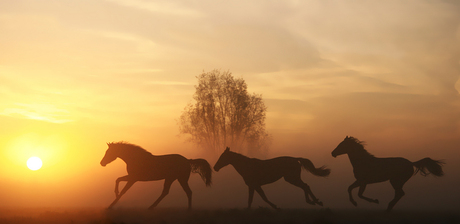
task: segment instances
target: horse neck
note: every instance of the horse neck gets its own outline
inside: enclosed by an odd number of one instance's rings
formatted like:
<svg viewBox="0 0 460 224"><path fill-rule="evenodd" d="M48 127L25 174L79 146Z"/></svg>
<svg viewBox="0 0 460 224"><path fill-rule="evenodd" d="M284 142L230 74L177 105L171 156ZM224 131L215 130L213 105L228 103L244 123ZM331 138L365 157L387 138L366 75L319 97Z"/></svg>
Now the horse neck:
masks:
<svg viewBox="0 0 460 224"><path fill-rule="evenodd" d="M356 149L349 152L348 151L348 156L351 163L353 167L359 166L364 163L374 158L376 158L370 154L364 149Z"/></svg>
<svg viewBox="0 0 460 224"><path fill-rule="evenodd" d="M132 150L122 149L121 149L118 156L121 159L127 164L132 164L139 163L139 160L141 160L145 158L145 156L139 155L138 152Z"/></svg>
<svg viewBox="0 0 460 224"><path fill-rule="evenodd" d="M250 159L250 158L247 157L243 155L236 153L235 152L229 164L233 166L237 171L237 172L241 174L242 172L244 173L247 169L246 167Z"/></svg>

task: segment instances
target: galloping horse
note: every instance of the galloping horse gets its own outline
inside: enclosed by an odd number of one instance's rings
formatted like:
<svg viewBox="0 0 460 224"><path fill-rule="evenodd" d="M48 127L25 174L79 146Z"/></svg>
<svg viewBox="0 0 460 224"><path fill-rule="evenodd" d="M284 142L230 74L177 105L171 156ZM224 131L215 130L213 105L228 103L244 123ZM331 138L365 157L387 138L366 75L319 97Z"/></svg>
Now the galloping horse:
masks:
<svg viewBox="0 0 460 224"><path fill-rule="evenodd" d="M323 204L315 197L307 184L302 181L300 176L302 167L309 171L316 176L327 176L330 174L330 170L323 167L315 168L313 164L310 160L302 158L284 157L279 157L267 160L261 160L253 158L249 158L245 156L232 151L227 147L214 166L214 170L218 171L225 166L231 164L243 178L249 189L248 208L250 208L253 200L254 190L258 192L262 199L275 209L279 209L276 205L269 201L261 187L263 185L275 182L276 181L283 177L287 182L303 189L305 194L306 202L313 205L317 204L322 206ZM308 197L311 196L312 200Z"/></svg>
<svg viewBox="0 0 460 224"><path fill-rule="evenodd" d="M127 169L128 175L120 177L116 180L115 187L115 191L116 199L109 205L111 209L133 184L138 181L144 181L165 180L163 191L159 197L148 209L153 209L169 192L171 184L177 179L184 190L188 198L188 208L190 211L192 204L192 192L188 184L189 177L191 172L199 173L207 186L211 186L211 177L212 171L208 162L203 159L187 159L181 155L175 154L156 156L138 146L124 142L117 142L113 143L108 143L108 148L100 164L104 166L118 158L122 159L127 165ZM118 186L120 181L128 181L121 192L118 191Z"/></svg>
<svg viewBox="0 0 460 224"><path fill-rule="evenodd" d="M349 199L354 206L358 206L357 205L352 196L352 190L357 187L359 187L358 197L373 203L379 203L378 199L373 199L363 196L367 184L382 182L389 180L395 191L394 199L389 203L386 211L390 212L395 205L405 194L402 189L404 184L415 174L420 171L421 175L426 176L430 173L434 174L436 176L443 176L442 166L443 162L429 158L425 158L415 162L412 162L404 158L399 157L383 158L377 158L366 151L363 146L364 142L360 141L356 138L347 136L334 150L331 155L335 157L343 154L347 154L353 167L353 171L356 181L348 187ZM414 170L414 165L416 169Z"/></svg>

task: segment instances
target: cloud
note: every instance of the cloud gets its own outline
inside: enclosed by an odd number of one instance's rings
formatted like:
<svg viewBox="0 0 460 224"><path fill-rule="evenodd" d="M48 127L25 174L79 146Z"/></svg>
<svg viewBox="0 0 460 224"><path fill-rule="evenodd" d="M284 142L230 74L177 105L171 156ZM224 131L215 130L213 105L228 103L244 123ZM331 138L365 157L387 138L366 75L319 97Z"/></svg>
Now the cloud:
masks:
<svg viewBox="0 0 460 224"><path fill-rule="evenodd" d="M168 85L177 86L175 85L179 86L183 86L183 85L187 86L192 85L192 84L184 82L180 82L168 81L151 81L153 82L149 82L149 84L154 85L163 85L170 86Z"/></svg>
<svg viewBox="0 0 460 224"><path fill-rule="evenodd" d="M112 39L118 40L120 41L131 42L137 45L137 50L140 51L145 51L145 52L149 51L153 51L158 44L154 43L151 39L137 35L128 33L117 32L101 31L90 31L88 32L93 32L97 35L100 35L107 38Z"/></svg>
<svg viewBox="0 0 460 224"><path fill-rule="evenodd" d="M95 105L100 111L119 111L121 115L123 108L114 108L121 101L132 106L144 103L158 105L160 100L178 102L187 102L193 93L194 77L204 70L227 69L246 80L250 91L262 93L265 99L311 101L355 94L370 94L444 96L439 99L455 102L458 93L454 87L459 77L459 49L458 44L459 16L455 9L460 8L453 2L369 2L347 3L338 1L276 2L257 1L253 2L201 2L177 1L172 3L114 0L110 1L97 1L90 7L83 2L47 5L57 10L47 11L43 5L30 5L40 13L35 13L35 25L39 30L27 25L28 11L20 7L11 7L2 24L11 24L2 42L18 57L9 57L2 71L8 71L8 77L21 73L16 83L24 87L35 82L42 84L33 88L40 93L48 91L61 92L85 108ZM308 117L313 117L314 111L309 111ZM145 106L141 109L146 111L152 108ZM101 108L97 106L106 104L107 108ZM25 35L26 39L14 39ZM290 113L283 110L276 113ZM8 38L16 40L9 43Z"/></svg>
<svg viewBox="0 0 460 224"><path fill-rule="evenodd" d="M176 16L198 17L203 16L200 12L189 8L187 8L180 4L176 2L166 1L161 2L155 1L130 0L129 0L105 0L107 1L116 3L124 6L131 7L141 10L146 10L151 12L171 15Z"/></svg>
<svg viewBox="0 0 460 224"><path fill-rule="evenodd" d="M70 117L69 111L55 107L54 105L48 104L24 104L18 103L12 108L5 108L0 114L0 115L17 117L21 117L29 119L44 121L54 123L65 123L74 121Z"/></svg>

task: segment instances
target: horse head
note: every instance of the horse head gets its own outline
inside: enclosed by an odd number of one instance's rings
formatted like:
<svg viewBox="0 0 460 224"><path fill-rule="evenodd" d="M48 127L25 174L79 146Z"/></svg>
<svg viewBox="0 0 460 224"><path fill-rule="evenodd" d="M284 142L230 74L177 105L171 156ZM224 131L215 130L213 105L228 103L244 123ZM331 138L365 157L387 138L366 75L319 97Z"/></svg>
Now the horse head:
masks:
<svg viewBox="0 0 460 224"><path fill-rule="evenodd" d="M219 158L214 167L214 170L217 172L222 168L230 164L230 153L231 155L230 149L231 148L227 147L226 148Z"/></svg>
<svg viewBox="0 0 460 224"><path fill-rule="evenodd" d="M107 143L108 147L107 151L106 151L105 155L101 161L100 164L104 167L108 164L115 160L118 156L116 152L116 150L112 143Z"/></svg>
<svg viewBox="0 0 460 224"><path fill-rule="evenodd" d="M333 150L331 154L334 158L340 155L348 153L349 147L350 149L351 144L355 142L353 137L346 136L346 138Z"/></svg>

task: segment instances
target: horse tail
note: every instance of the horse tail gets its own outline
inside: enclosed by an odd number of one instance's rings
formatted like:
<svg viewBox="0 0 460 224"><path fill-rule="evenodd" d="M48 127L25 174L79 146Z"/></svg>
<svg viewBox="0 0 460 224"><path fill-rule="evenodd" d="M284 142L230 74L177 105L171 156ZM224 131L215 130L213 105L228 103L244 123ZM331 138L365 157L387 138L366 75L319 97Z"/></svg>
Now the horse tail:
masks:
<svg viewBox="0 0 460 224"><path fill-rule="evenodd" d="M212 182L212 170L210 164L204 159L189 159L190 164L192 169L191 168L191 172L199 174L203 180L205 182L206 186L210 186Z"/></svg>
<svg viewBox="0 0 460 224"><path fill-rule="evenodd" d="M298 158L298 160L304 169L308 170L310 172L314 175L324 177L328 176L330 173L330 169L329 169L324 166L318 167L320 168L315 168L315 167L312 162L308 159L302 158Z"/></svg>
<svg viewBox="0 0 460 224"><path fill-rule="evenodd" d="M420 171L421 176L426 176L431 173L432 174L439 177L444 175L444 173L442 169L442 165L446 163L439 160L434 160L428 157L412 163L414 165L416 169L414 173L414 175L418 173Z"/></svg>

